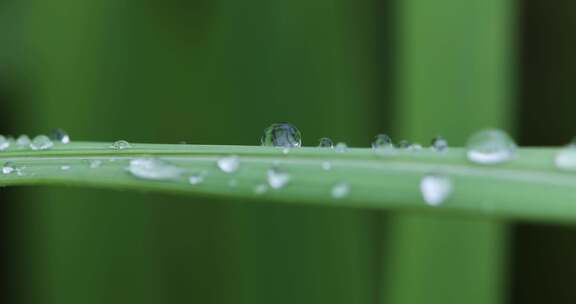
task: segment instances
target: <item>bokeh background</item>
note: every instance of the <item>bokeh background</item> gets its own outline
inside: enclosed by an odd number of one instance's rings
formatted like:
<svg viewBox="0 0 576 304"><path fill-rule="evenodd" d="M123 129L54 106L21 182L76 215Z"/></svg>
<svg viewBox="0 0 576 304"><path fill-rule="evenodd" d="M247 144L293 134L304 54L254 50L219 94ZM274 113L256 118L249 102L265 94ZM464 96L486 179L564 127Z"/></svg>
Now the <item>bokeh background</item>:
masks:
<svg viewBox="0 0 576 304"><path fill-rule="evenodd" d="M497 0L138 0L0 0L0 134L36 134L61 126L76 140L220 144L257 144L263 128L274 122L289 121L301 128L305 145L315 145L323 135L358 147L367 146L378 131L425 144L440 133L453 145L463 145L470 132L485 127L499 127L511 132L521 145L557 145L566 143L576 132L574 99L576 2L569 0L543 1ZM576 277L576 229L571 226L337 208L280 206L244 201L209 200L165 195L68 188L0 188L2 299L8 303L465 303L573 303L576 298L573 282Z"/></svg>

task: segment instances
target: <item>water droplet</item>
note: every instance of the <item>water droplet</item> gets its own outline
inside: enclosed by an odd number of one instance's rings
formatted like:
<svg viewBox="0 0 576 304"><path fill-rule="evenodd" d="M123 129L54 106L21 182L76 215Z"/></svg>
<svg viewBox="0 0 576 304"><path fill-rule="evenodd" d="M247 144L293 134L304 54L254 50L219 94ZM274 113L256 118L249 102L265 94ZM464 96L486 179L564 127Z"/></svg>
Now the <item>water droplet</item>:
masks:
<svg viewBox="0 0 576 304"><path fill-rule="evenodd" d="M322 148L334 148L334 146L333 142L330 138L326 137L322 137L324 138L320 138L319 143L319 147Z"/></svg>
<svg viewBox="0 0 576 304"><path fill-rule="evenodd" d="M453 185L451 179L442 174L432 173L426 175L421 179L420 184L420 191L423 198L425 202L429 205L433 206L437 206L441 204L452 194L453 190Z"/></svg>
<svg viewBox="0 0 576 304"><path fill-rule="evenodd" d="M144 179L159 180L166 180L175 179L179 177L182 173L181 169L175 166L158 159L152 158L140 158L131 160L128 169L129 172L136 177Z"/></svg>
<svg viewBox="0 0 576 304"><path fill-rule="evenodd" d="M240 164L240 160L238 156L227 156L229 157L224 157L220 158L217 162L217 164L220 170L226 173L232 173L236 172L239 168Z"/></svg>
<svg viewBox="0 0 576 304"><path fill-rule="evenodd" d="M63 144L67 144L70 143L70 136L62 129L58 128L58 129L53 130L50 137L53 141L58 142Z"/></svg>
<svg viewBox="0 0 576 304"><path fill-rule="evenodd" d="M418 151L422 150L422 146L420 144L414 143L416 144L411 144L409 148L409 150L414 151Z"/></svg>
<svg viewBox="0 0 576 304"><path fill-rule="evenodd" d="M401 140L400 142L399 140L398 146L399 148L404 149L409 149L411 146L410 142L406 140Z"/></svg>
<svg viewBox="0 0 576 304"><path fill-rule="evenodd" d="M19 146L27 147L30 145L31 141L31 140L28 135L22 134L24 135L20 135L16 140L16 144Z"/></svg>
<svg viewBox="0 0 576 304"><path fill-rule="evenodd" d="M10 174L16 170L16 168L12 162L5 162L3 166L2 167L2 173L8 175L6 174Z"/></svg>
<svg viewBox="0 0 576 304"><path fill-rule="evenodd" d="M322 162L321 166L323 170L327 171L331 170L332 166L330 162L326 161L325 161L323 162Z"/></svg>
<svg viewBox="0 0 576 304"><path fill-rule="evenodd" d="M576 171L576 146L573 142L566 147L560 150L556 155L554 161L555 164L558 169L569 171Z"/></svg>
<svg viewBox="0 0 576 304"><path fill-rule="evenodd" d="M337 152L342 153L347 151L348 150L348 146L344 142L340 142L336 145L335 150Z"/></svg>
<svg viewBox="0 0 576 304"><path fill-rule="evenodd" d="M351 188L348 182L339 182L335 184L334 184L331 189L331 196L336 199L341 199L346 197L349 195Z"/></svg>
<svg viewBox="0 0 576 304"><path fill-rule="evenodd" d="M191 185L198 185L202 183L203 183L205 174L203 173L196 173L189 176L188 180Z"/></svg>
<svg viewBox="0 0 576 304"><path fill-rule="evenodd" d="M53 147L53 143L48 136L44 135L39 135L34 138L30 144L30 148L33 150L47 150Z"/></svg>
<svg viewBox="0 0 576 304"><path fill-rule="evenodd" d="M118 150L122 150L131 148L131 144L125 140L119 140L115 142L110 146L113 149Z"/></svg>
<svg viewBox="0 0 576 304"><path fill-rule="evenodd" d="M273 167L268 170L267 175L267 180L270 187L274 189L278 189L282 188L291 181L291 176L286 172L276 167Z"/></svg>
<svg viewBox="0 0 576 304"><path fill-rule="evenodd" d="M254 193L260 195L266 193L268 190L268 186L265 184L259 184L254 187Z"/></svg>
<svg viewBox="0 0 576 304"><path fill-rule="evenodd" d="M375 150L381 150L394 148L394 146L392 142L392 140L388 135L384 134L379 134L377 135L376 135L374 140L372 144L372 148Z"/></svg>
<svg viewBox="0 0 576 304"><path fill-rule="evenodd" d="M89 160L89 168L94 169L95 169L101 166L102 162L101 160Z"/></svg>
<svg viewBox="0 0 576 304"><path fill-rule="evenodd" d="M71 169L71 166L67 165L63 165L60 167L62 171L67 171Z"/></svg>
<svg viewBox="0 0 576 304"><path fill-rule="evenodd" d="M448 143L446 139L445 139L441 136L437 136L432 139L430 148L433 150L440 152L446 151L448 148Z"/></svg>
<svg viewBox="0 0 576 304"><path fill-rule="evenodd" d="M489 129L487 130L481 131L471 136L467 144L467 157L470 161L481 164L494 164L506 162L514 158L516 146L513 140L503 131L496 129Z"/></svg>
<svg viewBox="0 0 576 304"><path fill-rule="evenodd" d="M287 147L287 148L300 147L301 145L301 133L296 127L289 123L275 123L270 126L264 130L264 134L261 140L262 146Z"/></svg>
<svg viewBox="0 0 576 304"><path fill-rule="evenodd" d="M284 148L282 151L282 153L286 155L287 154L289 153L290 149L288 148Z"/></svg>
<svg viewBox="0 0 576 304"><path fill-rule="evenodd" d="M10 140L5 137L6 136L0 135L0 151L8 149L10 146Z"/></svg>

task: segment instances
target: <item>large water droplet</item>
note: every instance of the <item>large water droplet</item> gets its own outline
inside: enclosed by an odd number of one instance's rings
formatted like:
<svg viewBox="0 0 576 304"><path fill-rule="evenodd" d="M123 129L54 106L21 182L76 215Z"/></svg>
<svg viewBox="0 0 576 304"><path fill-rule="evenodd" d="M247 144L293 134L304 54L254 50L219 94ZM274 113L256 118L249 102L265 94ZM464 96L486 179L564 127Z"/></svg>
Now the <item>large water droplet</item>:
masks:
<svg viewBox="0 0 576 304"><path fill-rule="evenodd" d="M70 143L70 137L67 132L66 132L62 129L58 128L58 129L53 130L50 137L53 141L58 142L63 144L67 144Z"/></svg>
<svg viewBox="0 0 576 304"><path fill-rule="evenodd" d="M182 174L182 170L175 166L158 159L152 158L139 158L131 160L128 169L129 172L136 177L144 179L157 180L169 180L178 178Z"/></svg>
<svg viewBox="0 0 576 304"><path fill-rule="evenodd" d="M29 147L31 140L28 135L22 134L24 135L20 135L16 140L16 144L19 146L24 147Z"/></svg>
<svg viewBox="0 0 576 304"><path fill-rule="evenodd" d="M264 130L264 134L261 139L262 146L286 147L289 148L301 146L301 133L296 127L289 123L275 123L270 126Z"/></svg>
<svg viewBox="0 0 576 304"><path fill-rule="evenodd" d="M30 144L30 148L33 150L47 150L53 147L53 143L48 136L44 135L39 135L34 138Z"/></svg>
<svg viewBox="0 0 576 304"><path fill-rule="evenodd" d="M2 135L0 135L0 151L8 149L10 146L10 140L4 136Z"/></svg>
<svg viewBox="0 0 576 304"><path fill-rule="evenodd" d="M377 135L376 135L374 140L372 143L372 148L375 150L381 150L394 148L394 146L392 142L392 140L388 135L384 134L379 134Z"/></svg>
<svg viewBox="0 0 576 304"><path fill-rule="evenodd" d="M339 182L335 184L334 184L331 189L331 196L336 199L341 199L346 197L349 195L351 188L348 182Z"/></svg>
<svg viewBox="0 0 576 304"><path fill-rule="evenodd" d="M111 147L112 149L117 150L122 150L131 148L131 144L125 140L119 140L115 142L111 145Z"/></svg>
<svg viewBox="0 0 576 304"><path fill-rule="evenodd" d="M291 176L286 172L276 167L273 167L268 170L267 175L267 181L271 188L275 189L279 189L284 187L291 180Z"/></svg>
<svg viewBox="0 0 576 304"><path fill-rule="evenodd" d="M347 152L348 148L347 144L343 142L340 142L336 145L335 150L336 152L340 153Z"/></svg>
<svg viewBox="0 0 576 304"><path fill-rule="evenodd" d="M559 151L556 155L554 161L555 164L558 169L569 171L576 171L576 146L572 143Z"/></svg>
<svg viewBox="0 0 576 304"><path fill-rule="evenodd" d="M445 151L448 149L448 143L446 139L445 139L441 136L437 136L433 138L431 142L431 149L435 150L440 152Z"/></svg>
<svg viewBox="0 0 576 304"><path fill-rule="evenodd" d="M496 129L488 129L474 134L469 139L467 145L467 157L470 161L481 164L494 164L506 162L514 158L516 147L514 142L504 131Z"/></svg>
<svg viewBox="0 0 576 304"><path fill-rule="evenodd" d="M326 137L322 137L324 138L320 138L319 143L319 147L322 148L334 148L334 146L333 142L330 138Z"/></svg>
<svg viewBox="0 0 576 304"><path fill-rule="evenodd" d="M16 168L12 162L5 162L1 169L2 173L5 174L10 174L16 170Z"/></svg>
<svg viewBox="0 0 576 304"><path fill-rule="evenodd" d="M239 168L240 164L240 160L238 156L226 156L228 157L223 157L218 160L217 164L220 170L226 173L232 173L236 172Z"/></svg>
<svg viewBox="0 0 576 304"><path fill-rule="evenodd" d="M423 198L425 202L429 205L433 206L437 206L441 204L452 194L453 190L453 185L451 179L443 174L432 173L426 175L421 179L420 184L420 191Z"/></svg>

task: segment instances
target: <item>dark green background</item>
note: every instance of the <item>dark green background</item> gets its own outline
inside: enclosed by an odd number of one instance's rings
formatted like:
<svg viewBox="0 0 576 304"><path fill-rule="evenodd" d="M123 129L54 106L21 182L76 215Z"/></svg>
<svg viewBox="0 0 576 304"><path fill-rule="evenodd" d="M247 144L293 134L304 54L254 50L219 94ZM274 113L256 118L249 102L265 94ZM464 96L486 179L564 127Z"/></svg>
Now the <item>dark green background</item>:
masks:
<svg viewBox="0 0 576 304"><path fill-rule="evenodd" d="M0 0L0 127L3 133L40 133L55 127L66 128L74 140L110 141L124 139L135 142L226 144L258 144L261 131L272 122L290 121L302 130L305 145L315 145L323 135L353 146L367 146L378 131L424 143L441 133L454 145L462 145L470 131L495 125L514 133L522 145L562 144L575 134L570 112L574 109L572 85L576 64L572 34L576 6L567 0L553 4L490 0L389 1L367 0L190 0ZM2 190L5 295L13 302L57 303L484 303L576 300L570 283L576 276L573 259L575 235L572 228L408 214L387 214L375 211L338 208L275 206L264 203L195 199L164 195L63 188Z"/></svg>

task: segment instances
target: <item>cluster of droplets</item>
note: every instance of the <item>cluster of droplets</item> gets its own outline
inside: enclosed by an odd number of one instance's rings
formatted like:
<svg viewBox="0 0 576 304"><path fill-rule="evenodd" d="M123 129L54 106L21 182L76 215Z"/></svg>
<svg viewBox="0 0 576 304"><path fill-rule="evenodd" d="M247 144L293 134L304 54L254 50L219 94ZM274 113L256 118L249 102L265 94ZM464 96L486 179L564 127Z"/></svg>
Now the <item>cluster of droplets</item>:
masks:
<svg viewBox="0 0 576 304"><path fill-rule="evenodd" d="M29 136L24 134L19 136L16 138L9 136L0 135L0 151L15 149L19 150L24 149L28 149L36 151L43 150L49 150L57 144L67 144L71 142L70 136L64 130L60 129L55 129L49 135L38 135L31 139Z"/></svg>

